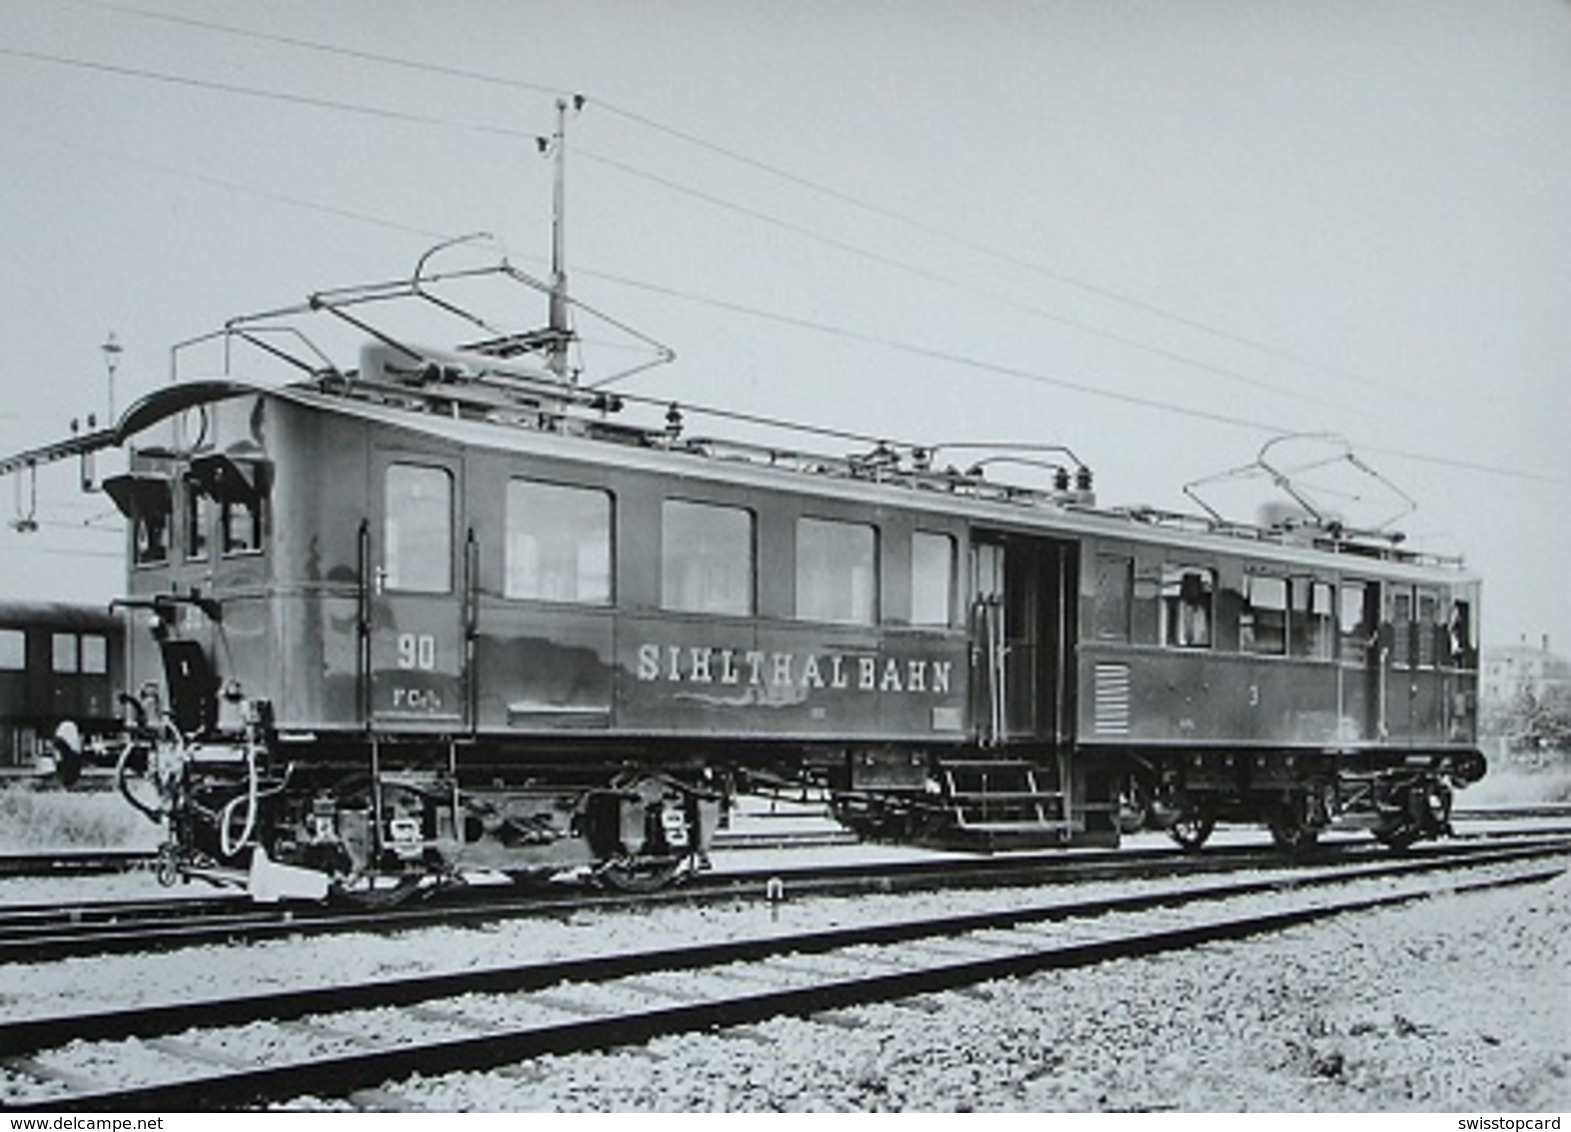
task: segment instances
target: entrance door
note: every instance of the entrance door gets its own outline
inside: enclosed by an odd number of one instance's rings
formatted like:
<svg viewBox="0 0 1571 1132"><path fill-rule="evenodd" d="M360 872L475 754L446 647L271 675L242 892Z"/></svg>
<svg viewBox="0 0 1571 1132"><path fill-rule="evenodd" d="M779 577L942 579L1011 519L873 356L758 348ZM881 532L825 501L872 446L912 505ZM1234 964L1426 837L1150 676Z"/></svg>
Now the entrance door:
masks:
<svg viewBox="0 0 1571 1132"><path fill-rule="evenodd" d="M971 547L974 715L983 744L1011 741L1068 742L1073 710L1071 699L1072 652L1078 548L1070 542L979 532Z"/></svg>
<svg viewBox="0 0 1571 1132"><path fill-rule="evenodd" d="M369 710L371 722L395 730L453 732L466 720L464 612L466 563L456 534L460 530L461 464L456 460L396 451L380 451L372 463L371 495L373 510L366 537L369 572Z"/></svg>

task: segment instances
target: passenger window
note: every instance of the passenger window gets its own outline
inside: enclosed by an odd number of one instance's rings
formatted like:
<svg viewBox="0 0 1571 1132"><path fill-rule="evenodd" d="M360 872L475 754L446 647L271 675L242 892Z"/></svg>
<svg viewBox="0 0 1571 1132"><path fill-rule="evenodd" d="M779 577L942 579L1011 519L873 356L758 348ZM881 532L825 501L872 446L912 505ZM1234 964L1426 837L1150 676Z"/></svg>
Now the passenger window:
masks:
<svg viewBox="0 0 1571 1132"><path fill-rule="evenodd" d="M849 624L872 624L877 621L878 594L876 560L877 556L876 528L868 525L801 517L796 528L796 615L798 619Z"/></svg>
<svg viewBox="0 0 1571 1132"><path fill-rule="evenodd" d="M384 584L391 589L413 592L442 593L452 589L452 476L445 468L396 463L386 468L384 527Z"/></svg>
<svg viewBox="0 0 1571 1132"><path fill-rule="evenodd" d="M102 675L108 672L108 655L106 638L96 634L86 634L81 637L80 643L81 669L82 673L90 675Z"/></svg>
<svg viewBox="0 0 1571 1132"><path fill-rule="evenodd" d="M1097 554L1095 562L1095 590L1093 619L1094 635L1096 640L1128 641L1130 637L1130 625L1133 561L1129 555Z"/></svg>
<svg viewBox="0 0 1571 1132"><path fill-rule="evenodd" d="M662 506L662 606L665 610L747 616L753 612L754 545L752 512L742 508L666 499Z"/></svg>
<svg viewBox="0 0 1571 1132"><path fill-rule="evenodd" d="M507 486L504 594L508 597L604 606L612 601L612 498L606 491L513 479Z"/></svg>
<svg viewBox="0 0 1571 1132"><path fill-rule="evenodd" d="M912 542L911 621L912 625L945 627L952 623L956 549L955 539L947 535L919 531L914 533Z"/></svg>
<svg viewBox="0 0 1571 1132"><path fill-rule="evenodd" d="M64 633L53 633L52 638L52 671L61 674L71 674L79 671L78 650L77 638L74 634Z"/></svg>
<svg viewBox="0 0 1571 1132"><path fill-rule="evenodd" d="M1291 653L1296 656L1324 660L1332 659L1335 637L1333 631L1334 604L1335 590L1330 584L1310 579L1294 579L1291 583L1292 606L1289 619L1289 630L1291 637Z"/></svg>
<svg viewBox="0 0 1571 1132"><path fill-rule="evenodd" d="M1240 646L1244 651L1268 655L1285 655L1287 648L1287 615L1289 586L1287 580L1279 577L1247 574L1244 578L1243 606L1240 615Z"/></svg>
<svg viewBox="0 0 1571 1132"><path fill-rule="evenodd" d="M26 639L25 631L20 629L0 629L0 671L25 671Z"/></svg>
<svg viewBox="0 0 1571 1132"><path fill-rule="evenodd" d="M1208 569L1167 565L1163 570L1162 589L1162 640L1169 646L1185 648L1207 648L1211 647L1215 584L1214 572Z"/></svg>

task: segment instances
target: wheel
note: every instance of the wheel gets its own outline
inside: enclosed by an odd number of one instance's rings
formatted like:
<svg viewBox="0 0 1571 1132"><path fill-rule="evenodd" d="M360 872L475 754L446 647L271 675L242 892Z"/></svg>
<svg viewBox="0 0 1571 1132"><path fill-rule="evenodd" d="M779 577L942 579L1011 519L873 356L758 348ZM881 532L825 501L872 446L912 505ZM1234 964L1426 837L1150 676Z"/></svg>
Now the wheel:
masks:
<svg viewBox="0 0 1571 1132"><path fill-rule="evenodd" d="M1292 804L1284 804L1276 809L1268 819L1268 827L1274 843L1277 847L1294 853L1303 852L1315 845L1318 839L1319 829L1305 823L1297 809Z"/></svg>
<svg viewBox="0 0 1571 1132"><path fill-rule="evenodd" d="M1135 775L1129 775L1121 783L1116 799L1116 823L1119 833L1124 835L1136 833L1147 826L1150 808L1149 793Z"/></svg>
<svg viewBox="0 0 1571 1132"><path fill-rule="evenodd" d="M1186 851L1195 851L1201 848L1212 833L1215 823L1214 816L1201 808L1185 808L1177 817L1168 830L1169 836Z"/></svg>

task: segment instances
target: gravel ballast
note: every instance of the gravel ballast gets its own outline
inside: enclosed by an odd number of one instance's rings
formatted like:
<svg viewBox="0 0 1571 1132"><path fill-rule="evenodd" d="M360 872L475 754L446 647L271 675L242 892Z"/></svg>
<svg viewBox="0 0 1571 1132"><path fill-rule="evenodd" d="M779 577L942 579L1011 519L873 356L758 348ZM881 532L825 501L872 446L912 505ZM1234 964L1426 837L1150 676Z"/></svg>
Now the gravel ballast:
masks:
<svg viewBox="0 0 1571 1132"><path fill-rule="evenodd" d="M540 1059L512 1070L400 1082L387 1091L410 1107L443 1110L819 1111L824 1110L1546 1111L1571 1107L1571 984L1571 882L1564 876L1549 885L1432 898L1412 906L1346 917L1258 939L1032 977L805 1020L779 1019L740 1031L662 1039L640 1049Z"/></svg>

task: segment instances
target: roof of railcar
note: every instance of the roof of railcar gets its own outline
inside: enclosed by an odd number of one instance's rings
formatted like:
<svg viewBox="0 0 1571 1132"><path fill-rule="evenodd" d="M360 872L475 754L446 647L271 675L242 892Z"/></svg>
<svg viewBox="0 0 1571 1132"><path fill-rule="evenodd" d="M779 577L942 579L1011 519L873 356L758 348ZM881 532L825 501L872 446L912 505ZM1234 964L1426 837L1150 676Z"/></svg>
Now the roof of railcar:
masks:
<svg viewBox="0 0 1571 1132"><path fill-rule="evenodd" d="M1203 518L1132 509L1108 509L960 474L867 471L857 476L843 457L823 457L824 471L809 472L760 459L708 455L705 446L726 442L694 440L660 443L658 433L628 428L624 443L477 416L433 411L412 392L405 403L355 396L309 384L268 387L226 381L193 383L201 389L166 388L168 412L151 403L143 409L142 422L150 422L202 403L247 394L269 396L308 410L325 412L419 435L453 447L485 449L777 492L787 491L856 504L896 507L1041 534L1094 536L1162 546L1195 553L1229 553L1281 563L1325 566L1368 575L1437 577L1453 582L1467 577L1457 561L1427 557L1387 542L1333 538L1323 531L1286 532L1242 525L1221 526Z"/></svg>
<svg viewBox="0 0 1571 1132"><path fill-rule="evenodd" d="M0 628L52 628L78 630L115 631L121 627L121 618L110 612L107 606L65 602L5 600L0 602Z"/></svg>

